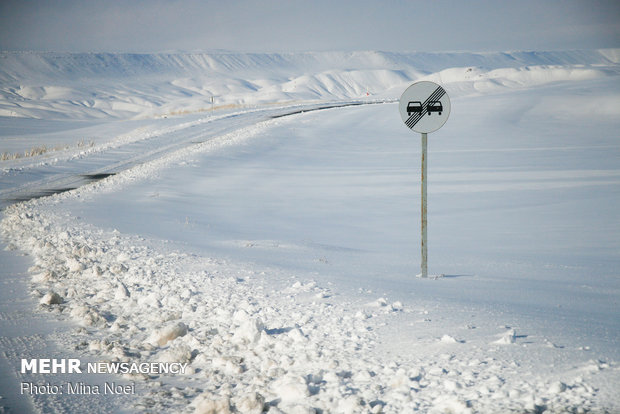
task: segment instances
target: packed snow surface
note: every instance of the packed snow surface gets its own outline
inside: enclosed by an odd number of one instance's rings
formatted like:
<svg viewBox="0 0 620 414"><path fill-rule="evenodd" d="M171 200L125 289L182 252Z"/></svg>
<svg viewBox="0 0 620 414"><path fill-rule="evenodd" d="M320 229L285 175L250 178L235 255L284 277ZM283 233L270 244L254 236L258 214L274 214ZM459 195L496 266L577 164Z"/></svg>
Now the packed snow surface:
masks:
<svg viewBox="0 0 620 414"><path fill-rule="evenodd" d="M0 67L4 114L2 132L16 151L43 138L97 131L91 147L69 144L58 150L3 161L1 196L26 183L97 170L116 174L77 189L5 207L0 228L9 249L29 254L29 290L39 313L49 313L66 324L63 331L46 335L73 357L103 361L188 363L184 375L129 375L118 379L138 384L135 399L109 397L103 406L130 412L262 413L377 413L618 412L620 381L620 222L617 207L620 203L620 91L617 50L581 52L518 52L502 54L390 54L377 52L276 55L129 55L5 54ZM452 116L441 130L429 135L429 271L434 278L419 279L419 137L403 126L394 100L411 81L424 78L442 83L452 98ZM83 407L66 396L33 396L33 409L80 411ZM317 101L382 102L279 116L316 106ZM19 354L10 348L17 340L0 341L10 365ZM221 93L221 108L210 111L210 96ZM82 105L73 97L91 93L93 105ZM13 268L24 259L1 256ZM125 105L131 90L139 100Z"/></svg>

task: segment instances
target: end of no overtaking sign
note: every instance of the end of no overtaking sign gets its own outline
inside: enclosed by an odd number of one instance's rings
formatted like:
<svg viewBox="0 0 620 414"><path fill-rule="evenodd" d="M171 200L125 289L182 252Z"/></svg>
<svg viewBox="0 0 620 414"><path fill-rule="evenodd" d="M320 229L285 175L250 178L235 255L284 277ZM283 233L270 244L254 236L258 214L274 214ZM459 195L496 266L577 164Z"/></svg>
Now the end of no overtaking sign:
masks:
<svg viewBox="0 0 620 414"><path fill-rule="evenodd" d="M428 133L436 131L444 125L449 116L451 107L448 95L444 89L439 85L429 81L421 81L412 84L402 93L399 103L399 109L401 117L406 126L416 132L423 133Z"/></svg>
<svg viewBox="0 0 620 414"><path fill-rule="evenodd" d="M428 254L427 229L427 134L435 131L442 127L448 119L451 107L449 98L445 90L441 86L429 81L420 81L409 86L402 94L399 103L399 110L402 120L408 128L421 134L422 149L421 154L421 272L419 276L424 278L428 277L428 269L427 258Z"/></svg>

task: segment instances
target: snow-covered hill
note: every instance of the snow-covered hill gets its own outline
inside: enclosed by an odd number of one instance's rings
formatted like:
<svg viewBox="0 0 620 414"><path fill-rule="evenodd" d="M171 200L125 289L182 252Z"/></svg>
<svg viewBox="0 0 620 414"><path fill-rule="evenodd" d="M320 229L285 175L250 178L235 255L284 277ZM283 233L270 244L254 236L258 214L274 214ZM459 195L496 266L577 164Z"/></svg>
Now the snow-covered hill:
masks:
<svg viewBox="0 0 620 414"><path fill-rule="evenodd" d="M207 110L216 107L231 105L256 105L300 101L353 99L396 99L405 85L414 80L429 76L453 87L451 93L470 93L505 86L520 86L554 81L597 77L618 72L619 49L584 51L480 53L467 52L449 53L317 52L278 54L246 54L225 52L140 54L9 52L0 53L0 116L50 119L141 118Z"/></svg>

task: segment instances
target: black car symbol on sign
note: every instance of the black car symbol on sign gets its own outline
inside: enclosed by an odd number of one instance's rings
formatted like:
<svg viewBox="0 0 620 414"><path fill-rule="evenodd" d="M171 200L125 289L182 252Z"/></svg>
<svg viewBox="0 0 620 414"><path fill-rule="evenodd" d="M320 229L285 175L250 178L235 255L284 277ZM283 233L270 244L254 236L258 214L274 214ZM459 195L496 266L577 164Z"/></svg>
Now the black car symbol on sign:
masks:
<svg viewBox="0 0 620 414"><path fill-rule="evenodd" d="M443 108L442 103L439 101L430 101L427 106L427 109L428 115L431 115L431 112L438 112L438 115L441 115Z"/></svg>
<svg viewBox="0 0 620 414"><path fill-rule="evenodd" d="M407 113L409 117L413 113L422 113L423 109L422 104L420 101L413 101L408 103L407 108Z"/></svg>

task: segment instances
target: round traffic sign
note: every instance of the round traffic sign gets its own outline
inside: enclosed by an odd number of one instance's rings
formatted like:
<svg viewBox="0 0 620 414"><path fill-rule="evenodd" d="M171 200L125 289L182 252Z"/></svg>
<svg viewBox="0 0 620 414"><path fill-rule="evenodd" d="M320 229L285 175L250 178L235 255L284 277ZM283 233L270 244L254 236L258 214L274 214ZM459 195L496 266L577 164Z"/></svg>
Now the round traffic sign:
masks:
<svg viewBox="0 0 620 414"><path fill-rule="evenodd" d="M449 117L451 107L449 98L446 92L441 86L429 81L421 81L412 84L402 93L399 103L399 109L402 119L406 126L414 131L421 133L429 133L437 130L443 126Z"/></svg>

